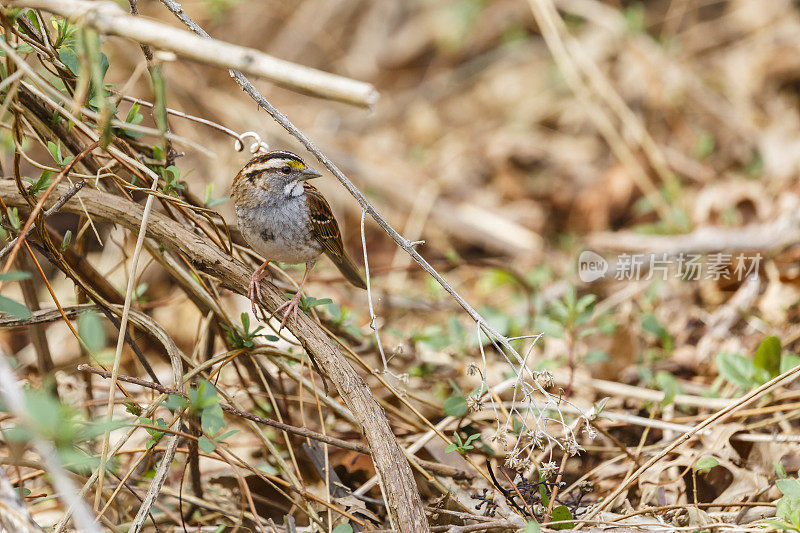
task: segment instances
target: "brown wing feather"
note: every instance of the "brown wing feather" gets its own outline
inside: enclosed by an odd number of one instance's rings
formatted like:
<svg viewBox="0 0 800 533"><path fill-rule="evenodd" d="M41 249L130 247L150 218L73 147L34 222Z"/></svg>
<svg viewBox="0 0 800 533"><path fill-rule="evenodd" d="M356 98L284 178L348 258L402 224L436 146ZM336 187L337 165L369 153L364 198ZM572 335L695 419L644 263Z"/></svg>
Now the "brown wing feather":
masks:
<svg viewBox="0 0 800 533"><path fill-rule="evenodd" d="M305 190L309 208L309 216L312 226L312 230L315 237L322 246L325 253L330 256L337 257L341 256L345 254L339 228L328 202L316 188L307 183L304 183Z"/></svg>
<svg viewBox="0 0 800 533"><path fill-rule="evenodd" d="M354 285L361 288L367 288L357 268L344 249L340 231L331 209L327 201L317 189L308 183L304 183L305 193L309 209L309 214L313 235L321 245L325 254L330 258L348 280Z"/></svg>

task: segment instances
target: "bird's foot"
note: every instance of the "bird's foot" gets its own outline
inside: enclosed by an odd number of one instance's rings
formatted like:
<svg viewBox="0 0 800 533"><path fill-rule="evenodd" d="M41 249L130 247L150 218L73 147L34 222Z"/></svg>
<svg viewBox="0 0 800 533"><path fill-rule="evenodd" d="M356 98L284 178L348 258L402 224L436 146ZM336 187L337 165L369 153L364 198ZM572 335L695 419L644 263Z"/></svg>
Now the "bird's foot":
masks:
<svg viewBox="0 0 800 533"><path fill-rule="evenodd" d="M251 308L254 316L258 317L256 305L263 303L261 291L260 284L261 277L257 271L252 276L250 280L249 288L248 292L248 296L251 302Z"/></svg>
<svg viewBox="0 0 800 533"><path fill-rule="evenodd" d="M284 326L290 315L296 320L299 307L302 296L302 291L298 289L298 292L288 301L279 306L271 315L275 316L281 311L285 310L284 316L277 331L280 331Z"/></svg>

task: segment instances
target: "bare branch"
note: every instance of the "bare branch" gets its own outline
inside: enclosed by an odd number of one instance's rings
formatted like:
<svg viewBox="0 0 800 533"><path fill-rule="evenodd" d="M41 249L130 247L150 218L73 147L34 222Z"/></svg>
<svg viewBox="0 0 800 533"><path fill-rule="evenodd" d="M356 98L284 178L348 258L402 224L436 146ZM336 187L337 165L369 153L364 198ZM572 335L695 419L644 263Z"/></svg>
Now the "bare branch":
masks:
<svg viewBox="0 0 800 533"><path fill-rule="evenodd" d="M70 187L70 189L50 208L45 211L43 215L46 218L56 212L73 196L85 185L85 181L81 180ZM19 235L7 243L5 247L0 252L0 259L6 256L11 250L20 238L24 239L31 230L35 229L36 224L32 223L30 227L26 231L22 231Z"/></svg>
<svg viewBox="0 0 800 533"><path fill-rule="evenodd" d="M42 9L64 17L77 24L84 24L104 34L121 36L199 62L226 69L236 69L299 92L365 107L370 107L376 103L378 94L372 85L282 60L256 50L217 40L204 39L185 31L150 20L128 14L113 2L96 2L84 0L11 0L8 5Z"/></svg>

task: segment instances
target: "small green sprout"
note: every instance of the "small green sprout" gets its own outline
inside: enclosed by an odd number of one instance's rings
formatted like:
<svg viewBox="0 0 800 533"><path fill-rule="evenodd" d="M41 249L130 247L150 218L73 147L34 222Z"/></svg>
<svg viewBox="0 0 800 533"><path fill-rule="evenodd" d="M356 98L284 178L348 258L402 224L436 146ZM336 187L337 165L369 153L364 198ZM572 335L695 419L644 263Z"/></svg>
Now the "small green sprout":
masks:
<svg viewBox="0 0 800 533"><path fill-rule="evenodd" d="M456 450L460 455L465 455L468 450L474 449L471 443L476 440L480 438L480 434L478 433L470 435L464 442L456 431L454 434L455 443L452 443L445 448L445 453L451 453Z"/></svg>

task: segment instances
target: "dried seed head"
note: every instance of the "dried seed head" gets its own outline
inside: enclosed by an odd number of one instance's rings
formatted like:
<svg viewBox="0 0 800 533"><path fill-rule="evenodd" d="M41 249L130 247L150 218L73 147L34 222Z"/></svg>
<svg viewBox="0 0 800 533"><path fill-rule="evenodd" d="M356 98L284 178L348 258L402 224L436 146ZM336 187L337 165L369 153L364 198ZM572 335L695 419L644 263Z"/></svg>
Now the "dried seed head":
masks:
<svg viewBox="0 0 800 533"><path fill-rule="evenodd" d="M566 453L570 456L574 456L581 452L581 451L585 451L577 442L572 436L566 439L564 445L564 449Z"/></svg>
<svg viewBox="0 0 800 533"><path fill-rule="evenodd" d="M551 372L547 370L542 370L544 371L534 372L534 378L536 383L544 389L548 389L555 386L554 376Z"/></svg>
<svg viewBox="0 0 800 533"><path fill-rule="evenodd" d="M469 412L475 412L479 411L484 407L484 403L481 397L476 395L477 396L469 396L466 401L468 408Z"/></svg>
<svg viewBox="0 0 800 533"><path fill-rule="evenodd" d="M508 440L508 434L506 428L501 428L492 436L491 440L500 444L507 448Z"/></svg>
<svg viewBox="0 0 800 533"><path fill-rule="evenodd" d="M558 472L559 466L554 460L549 462L543 462L540 469L540 475L545 479L549 478L549 477Z"/></svg>

